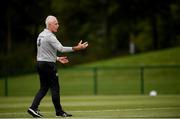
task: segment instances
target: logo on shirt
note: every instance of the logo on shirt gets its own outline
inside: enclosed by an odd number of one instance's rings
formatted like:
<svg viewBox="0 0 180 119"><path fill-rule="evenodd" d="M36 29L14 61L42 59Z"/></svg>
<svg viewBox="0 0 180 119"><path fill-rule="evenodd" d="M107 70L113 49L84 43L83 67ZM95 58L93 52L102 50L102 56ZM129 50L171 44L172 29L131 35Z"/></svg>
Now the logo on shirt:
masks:
<svg viewBox="0 0 180 119"><path fill-rule="evenodd" d="M41 41L40 37L37 41L37 45L40 46L41 45Z"/></svg>

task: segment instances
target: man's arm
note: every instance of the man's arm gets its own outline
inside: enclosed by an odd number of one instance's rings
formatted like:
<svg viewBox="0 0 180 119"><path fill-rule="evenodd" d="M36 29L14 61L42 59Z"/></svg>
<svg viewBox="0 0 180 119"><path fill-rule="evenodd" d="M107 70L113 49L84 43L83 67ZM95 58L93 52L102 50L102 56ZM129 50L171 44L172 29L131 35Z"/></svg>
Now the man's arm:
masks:
<svg viewBox="0 0 180 119"><path fill-rule="evenodd" d="M88 42L86 42L82 43L82 40L78 43L79 44L73 47L66 47L61 44L56 38L57 37L52 36L51 39L51 45L56 48L59 52L70 52L82 50L86 48L87 48L88 44Z"/></svg>

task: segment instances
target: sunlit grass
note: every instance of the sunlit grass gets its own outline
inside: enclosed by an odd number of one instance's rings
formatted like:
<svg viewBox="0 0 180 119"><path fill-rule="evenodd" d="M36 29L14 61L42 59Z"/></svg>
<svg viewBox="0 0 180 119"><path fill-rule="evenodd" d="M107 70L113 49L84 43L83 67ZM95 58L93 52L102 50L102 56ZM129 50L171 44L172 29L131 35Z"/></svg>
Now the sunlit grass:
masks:
<svg viewBox="0 0 180 119"><path fill-rule="evenodd" d="M110 95L112 96L63 96L61 97L61 101L65 111L66 111L73 114L73 118L78 119L97 118L95 119L104 118L157 118L175 118L180 117L180 104L179 99L180 101L180 96L176 95L168 95L152 97L145 95L125 95L117 96ZM0 97L0 118L31 118L31 116L26 112L32 101L33 97ZM53 105L50 96L46 96L42 101L39 107L43 115L47 118L55 118L55 114Z"/></svg>

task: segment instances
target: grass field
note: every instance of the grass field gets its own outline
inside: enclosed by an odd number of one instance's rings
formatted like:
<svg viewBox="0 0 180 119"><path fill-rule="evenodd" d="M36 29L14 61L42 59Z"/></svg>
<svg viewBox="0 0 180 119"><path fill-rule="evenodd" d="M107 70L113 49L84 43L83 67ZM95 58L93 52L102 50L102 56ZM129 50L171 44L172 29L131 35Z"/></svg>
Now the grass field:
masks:
<svg viewBox="0 0 180 119"><path fill-rule="evenodd" d="M147 65L160 65L160 66L164 64L169 65L180 65L180 56L179 58L180 47L176 48L168 49L160 51L155 52L151 52L144 54L140 54L132 56L111 59L109 60L96 62L84 65L80 65L77 70L77 68L59 69L59 74L62 92L61 90L62 95L94 95L94 89L95 85L94 80L94 70L92 67L98 67L97 74L97 94L104 95L108 95L137 94L141 94L141 75L140 68L116 68L123 65L126 66L132 65L138 67L142 64ZM144 68L144 93L147 94L152 90L158 91L158 94L180 94L180 67L161 67L157 68ZM37 91L39 87L39 82L37 72L32 74L23 75L15 76L11 76L9 73L8 80L8 84L7 86L8 96L33 96ZM5 82L4 77L0 77L0 96L4 96L6 91L5 90ZM107 69L102 67L112 67Z"/></svg>
<svg viewBox="0 0 180 119"><path fill-rule="evenodd" d="M131 118L144 118L148 119L153 118L180 118L180 95L164 95L153 97L151 97L147 95L125 95L117 96L119 95L115 96L62 96L61 101L63 106L66 111L73 114L73 117L70 119L86 119L90 118L95 119L103 119L124 118L126 119ZM26 112L33 98L34 97L0 97L0 118L31 118L31 116ZM54 109L51 100L50 96L46 96L42 101L42 102L39 108L46 119L47 118L56 118L55 116Z"/></svg>
<svg viewBox="0 0 180 119"><path fill-rule="evenodd" d="M131 65L135 66L146 65L180 65L180 47L156 52L151 52L146 54L142 54L121 58L116 58L112 59L79 66L80 69L73 68L67 69L59 69L59 74L61 86L62 104L65 110L73 114L72 119L111 119L115 118L126 119L137 118L144 119L142 118L149 119L154 118L158 119L163 118L170 118L168 119L176 118L180 118L180 67L176 68L172 67L166 68L161 67L159 68L150 68L144 69L144 95L140 95L141 91L141 82L140 78L141 72L139 68L123 68L107 69L102 67L126 66ZM0 82L0 118L30 118L32 117L26 113L27 109L30 105L33 99L33 97L39 88L39 82L37 73L33 73L35 74L31 74L16 76L8 75L8 85L7 85L9 97L5 97L5 82L4 77L1 77ZM55 118L54 110L49 93L42 101L40 108L43 115L47 118ZM97 89L98 95L94 95L94 72L93 68L89 69L91 67L101 67L97 73ZM158 92L158 96L154 97L147 96L151 90L155 90ZM83 67L88 67L88 69L86 68L83 69Z"/></svg>
<svg viewBox="0 0 180 119"><path fill-rule="evenodd" d="M82 66L87 67L96 67L113 66L121 66L125 65L125 66L129 65L133 65L137 66L142 65L164 65L170 64L168 65L176 64L180 64L180 57L179 53L180 51L180 47L176 47L174 48L166 49L158 51L156 51L145 53L139 54L128 56L112 58L113 59L104 60L96 62L94 62L86 64L80 65L82 68Z"/></svg>

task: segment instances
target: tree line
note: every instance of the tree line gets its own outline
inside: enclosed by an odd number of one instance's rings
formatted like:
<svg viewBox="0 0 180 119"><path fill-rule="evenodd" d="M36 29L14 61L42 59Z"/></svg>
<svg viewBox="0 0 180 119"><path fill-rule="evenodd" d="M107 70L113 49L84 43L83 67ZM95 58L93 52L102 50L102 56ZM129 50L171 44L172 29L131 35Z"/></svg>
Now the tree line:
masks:
<svg viewBox="0 0 180 119"><path fill-rule="evenodd" d="M86 50L81 52L75 56L73 53L63 55L68 55L73 62L68 65L71 65L98 60L118 56L128 55L130 44L134 45L134 53L138 53L172 47L180 45L180 34L178 29L180 26L180 13L179 15L180 7L180 1L176 0L89 0L27 0L9 0L7 1L3 0L0 7L1 17L0 21L1 25L0 30L0 38L1 40L0 47L1 67L8 67L6 66L17 68L25 68L34 67L36 55L36 39L39 32L43 30L45 26L44 21L47 15L54 15L58 18L60 26L60 31L56 34L58 38L63 45L71 46L77 44L80 39L89 42L89 48Z"/></svg>

